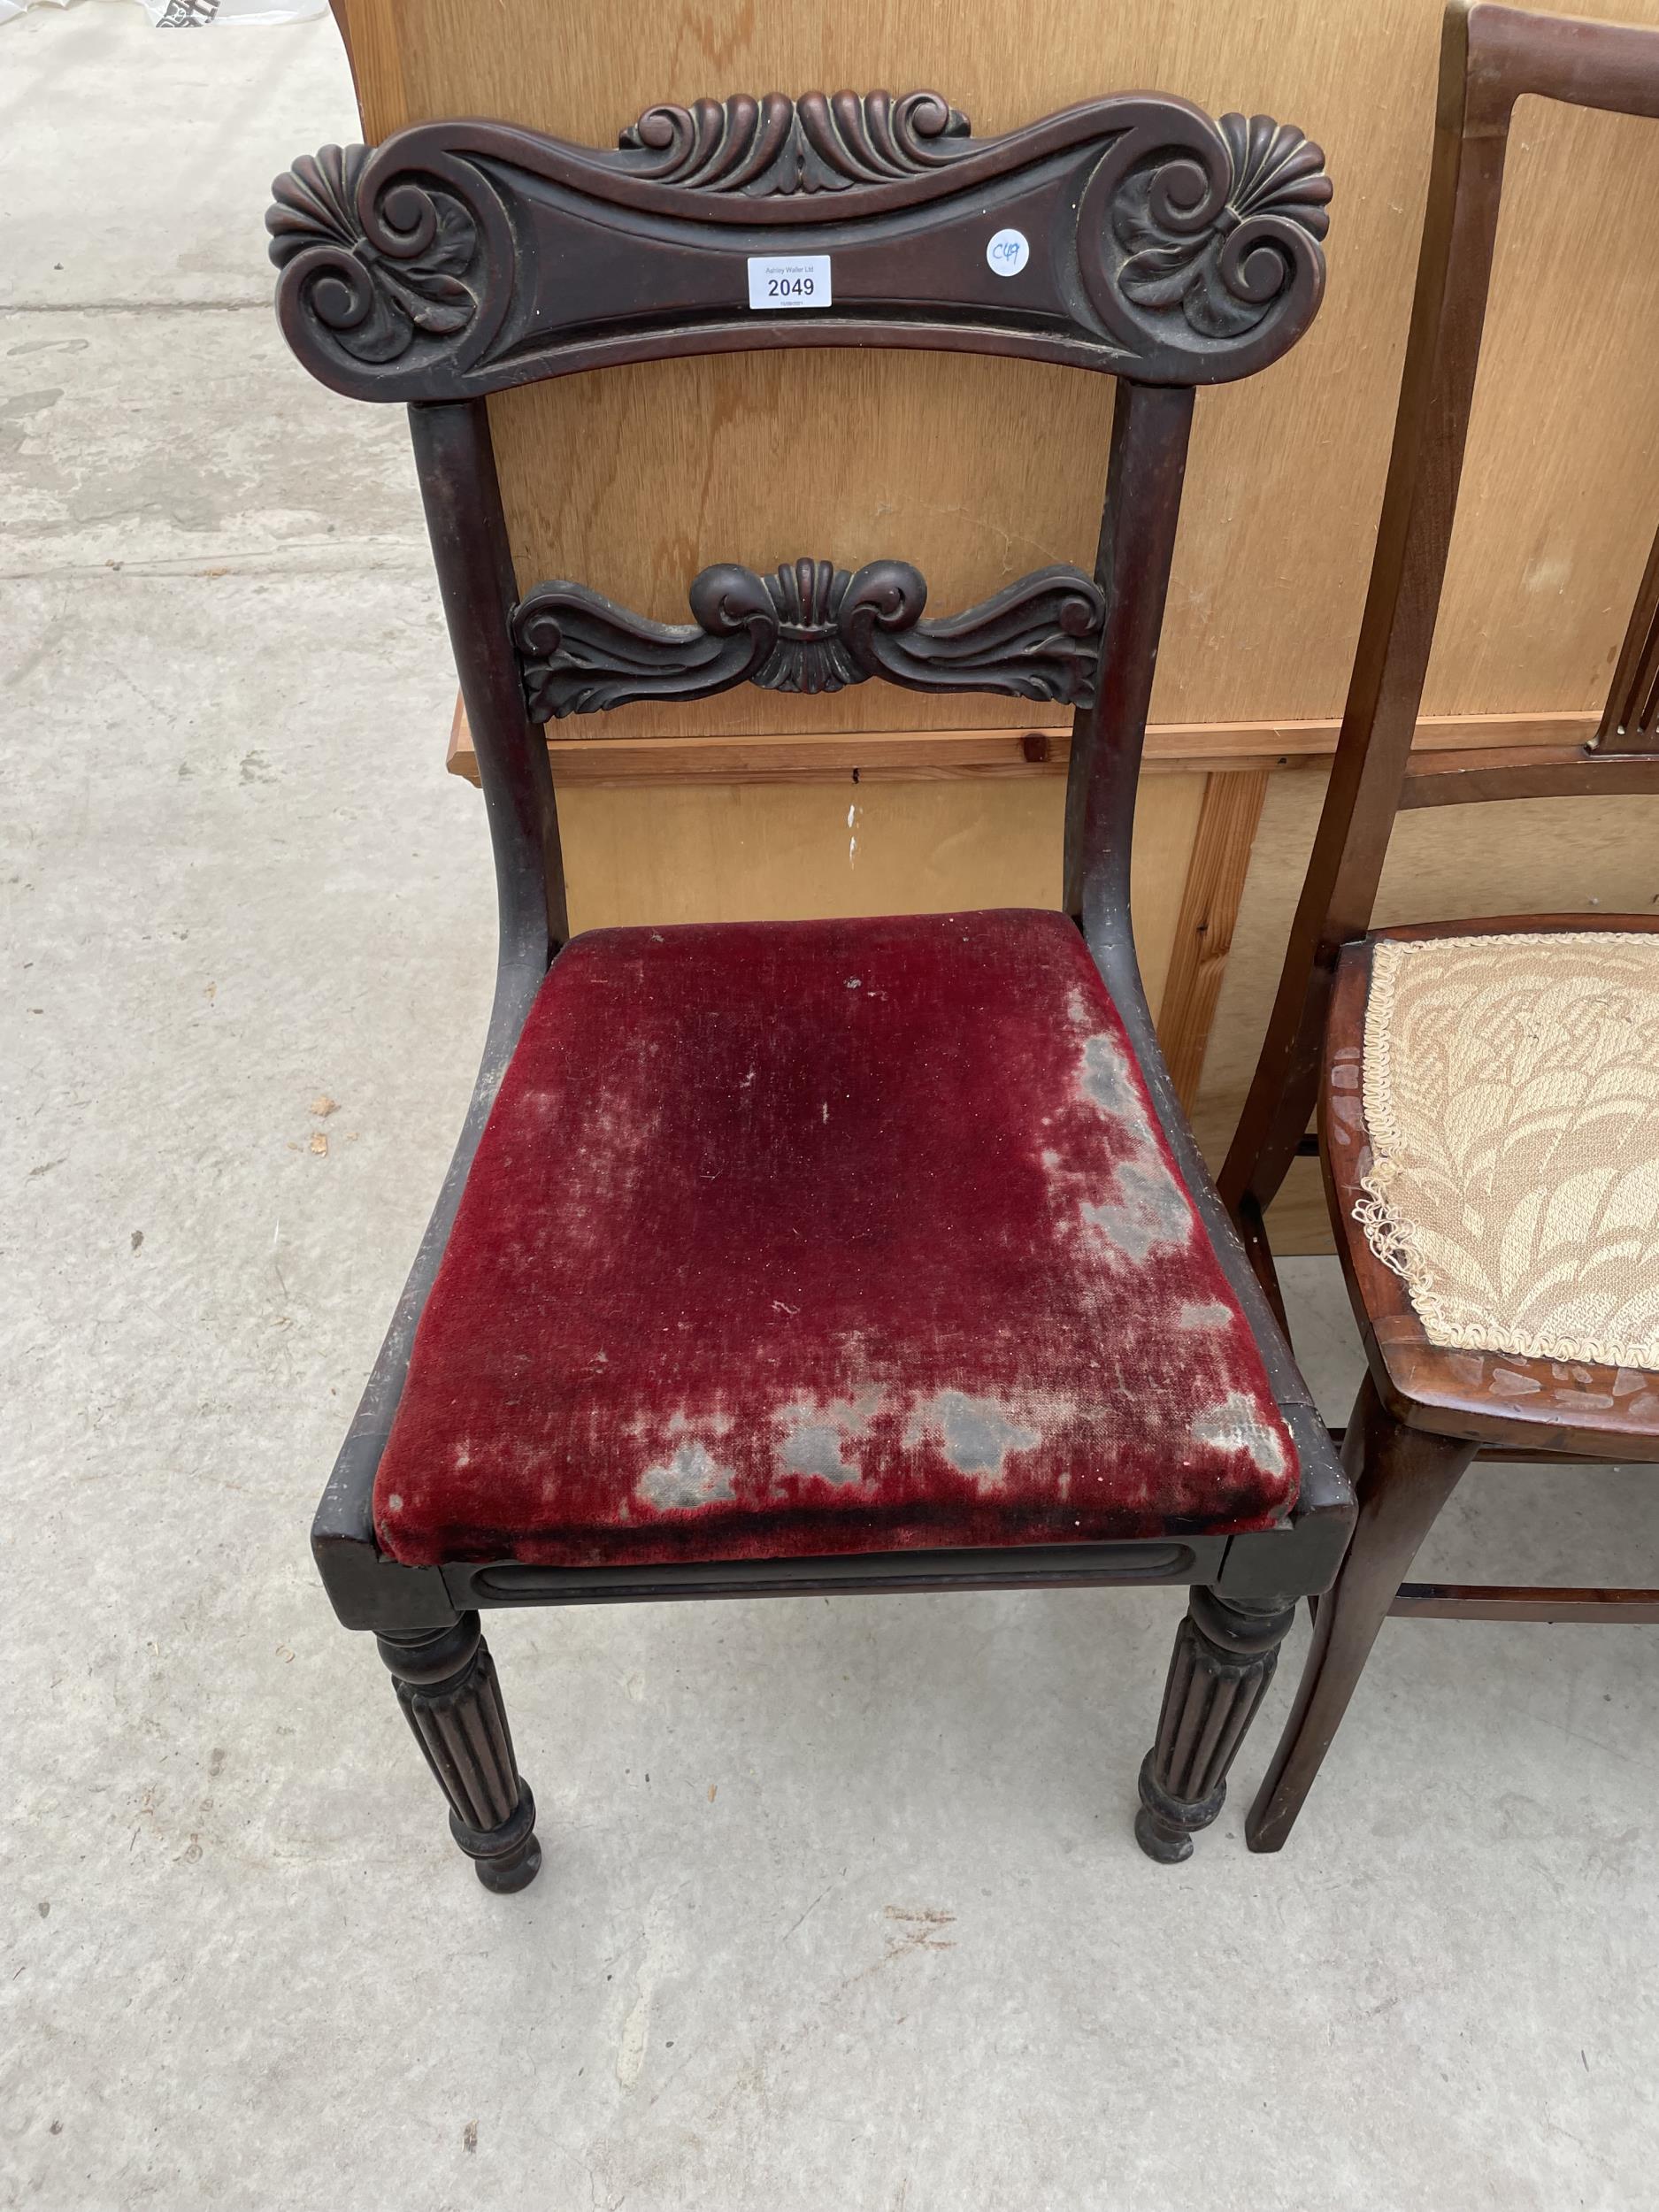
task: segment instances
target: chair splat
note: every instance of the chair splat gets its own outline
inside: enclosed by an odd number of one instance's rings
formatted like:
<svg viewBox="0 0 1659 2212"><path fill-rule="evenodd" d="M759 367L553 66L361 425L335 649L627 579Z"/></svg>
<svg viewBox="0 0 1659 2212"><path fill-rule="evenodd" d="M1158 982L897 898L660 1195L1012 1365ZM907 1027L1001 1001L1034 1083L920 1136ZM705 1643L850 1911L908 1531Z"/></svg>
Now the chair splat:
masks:
<svg viewBox="0 0 1659 2212"><path fill-rule="evenodd" d="M851 573L826 561L800 559L765 575L732 563L704 568L690 587L691 625L664 625L621 607L584 585L563 580L541 585L525 597L511 619L530 718L537 722L611 709L638 699L689 701L746 682L788 694L829 693L879 677L911 689L933 692L980 691L1087 707L1094 700L1106 602L1099 584L1076 567L1059 564L1033 572L979 604L952 617L926 618L926 580L910 563L880 559Z"/></svg>

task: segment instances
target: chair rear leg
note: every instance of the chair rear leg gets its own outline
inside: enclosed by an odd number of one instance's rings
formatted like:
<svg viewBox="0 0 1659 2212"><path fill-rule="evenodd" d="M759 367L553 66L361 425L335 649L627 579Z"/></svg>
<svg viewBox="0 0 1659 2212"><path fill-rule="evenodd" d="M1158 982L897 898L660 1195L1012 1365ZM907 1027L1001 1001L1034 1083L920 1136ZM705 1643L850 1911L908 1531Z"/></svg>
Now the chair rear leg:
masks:
<svg viewBox="0 0 1659 2212"><path fill-rule="evenodd" d="M1286 1839L1340 1724L1385 1617L1417 1549L1479 1448L1472 1442L1408 1429L1390 1416L1367 1375L1345 1437L1343 1459L1358 1494L1358 1514L1350 1543L1333 1587L1317 1606L1312 1640L1291 1716L1246 1821L1247 1842L1254 1852L1277 1851Z"/></svg>
<svg viewBox="0 0 1659 2212"><path fill-rule="evenodd" d="M1175 1641L1156 1742L1141 1768L1135 1833L1143 1851L1160 1863L1174 1863L1191 1856L1193 1834L1217 1818L1225 1800L1226 1774L1274 1671L1280 1643L1294 1618L1294 1601L1280 1598L1253 1601L1231 1599L1202 1587L1194 1589Z"/></svg>
<svg viewBox="0 0 1659 2212"><path fill-rule="evenodd" d="M541 1849L534 1833L535 1806L529 1786L518 1773L499 1685L477 1612L468 1612L446 1629L419 1638L376 1637L380 1655L391 1671L397 1697L434 1777L450 1804L450 1831L460 1849L472 1859L479 1880L492 1891L508 1893L526 1887L541 1866Z"/></svg>

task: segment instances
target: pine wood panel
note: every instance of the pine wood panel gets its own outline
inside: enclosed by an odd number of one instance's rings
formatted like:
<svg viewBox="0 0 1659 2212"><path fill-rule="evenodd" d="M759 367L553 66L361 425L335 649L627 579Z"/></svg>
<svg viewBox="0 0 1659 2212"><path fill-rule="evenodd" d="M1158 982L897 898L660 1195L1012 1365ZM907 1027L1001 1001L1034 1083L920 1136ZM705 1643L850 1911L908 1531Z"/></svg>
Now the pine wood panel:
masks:
<svg viewBox="0 0 1659 2212"><path fill-rule="evenodd" d="M1029 723L1018 729L880 729L838 735L771 731L757 735L585 735L557 725L548 741L554 782L561 789L572 784L755 780L818 780L854 771L871 780L929 780L949 777L1064 775L1070 762L1069 727ZM1144 767L1148 772L1278 771L1318 765L1333 752L1340 724L1328 722L1154 725L1147 732ZM1413 751L1445 758L1526 752L1563 758L1590 742L1598 725L1593 714L1425 718L1417 726ZM451 772L477 784L479 770L463 703L457 695L446 762Z"/></svg>
<svg viewBox="0 0 1659 2212"><path fill-rule="evenodd" d="M586 16L536 0L342 0L371 135L418 118L472 111L601 141L651 102L744 88L936 84L991 133L1099 90L1142 82L1299 121L1324 142L1337 189L1326 310L1294 356L1253 384L1202 398L1154 716L1179 723L1330 717L1340 709L1380 494L1427 168L1439 19L1438 0L1378 0L1360 10L1315 0L1193 0L1175 10L1151 0L864 0L860 6L716 10L626 0ZM576 574L664 619L680 618L689 574L716 557L764 565L809 551L854 562L888 550L919 562L942 612L1042 560L1091 558L1110 396L1102 380L1038 365L850 353L671 363L565 380L493 402L515 543L526 579ZM1659 348L1659 292L1627 227L1659 191L1659 134L1642 123L1526 103L1516 134L1491 329L1439 648L1425 703L1433 714L1597 707L1659 505L1659 388L1646 370ZM864 686L830 699L784 703L787 728L882 728L892 715ZM916 698L910 727L1018 723L1017 708ZM780 701L744 691L722 710L721 730L779 728ZM705 709L636 709L613 728L710 730ZM1588 0L1583 12L1659 22L1659 0Z"/></svg>
<svg viewBox="0 0 1659 2212"><path fill-rule="evenodd" d="M1198 1094L1217 999L1226 969L1234 926L1269 780L1265 770L1208 775L1171 949L1159 1039L1178 1096L1189 1112Z"/></svg>

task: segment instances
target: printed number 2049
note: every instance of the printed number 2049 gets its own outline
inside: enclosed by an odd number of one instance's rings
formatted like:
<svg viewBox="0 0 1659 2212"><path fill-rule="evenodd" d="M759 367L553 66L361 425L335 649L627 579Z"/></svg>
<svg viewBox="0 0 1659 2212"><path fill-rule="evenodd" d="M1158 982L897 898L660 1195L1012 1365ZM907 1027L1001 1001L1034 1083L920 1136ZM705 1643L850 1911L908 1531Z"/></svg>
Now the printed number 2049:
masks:
<svg viewBox="0 0 1659 2212"><path fill-rule="evenodd" d="M831 257L802 255L784 257L747 257L749 308L761 311L808 308L826 311L833 302Z"/></svg>

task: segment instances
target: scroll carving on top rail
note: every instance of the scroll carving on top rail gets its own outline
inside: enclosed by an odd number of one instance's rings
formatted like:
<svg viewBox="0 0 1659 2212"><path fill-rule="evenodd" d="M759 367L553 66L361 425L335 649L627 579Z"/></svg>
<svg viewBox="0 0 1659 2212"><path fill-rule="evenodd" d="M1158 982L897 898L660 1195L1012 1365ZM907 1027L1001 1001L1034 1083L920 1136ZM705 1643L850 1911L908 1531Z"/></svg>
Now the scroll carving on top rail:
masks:
<svg viewBox="0 0 1659 2212"><path fill-rule="evenodd" d="M926 580L908 563L882 559L849 574L827 562L803 559L764 576L737 565L719 565L702 571L689 588L692 625L665 626L620 607L583 585L563 581L541 585L520 603L511 621L530 718L538 722L611 709L638 699L689 701L749 681L778 691L817 694L880 678L909 688L939 692L973 690L1086 706L1093 703L1104 611L1101 588L1079 570L1059 565L1034 572L979 604L951 618L926 619Z"/></svg>
<svg viewBox="0 0 1659 2212"><path fill-rule="evenodd" d="M361 189L371 157L368 148L327 146L276 180L266 220L271 260L284 273L297 262L303 270L304 311L333 345L364 372L449 356L474 333L490 284L490 265L480 247L486 227L472 173L452 180L457 188L448 191L426 178L398 177L365 198ZM491 203L497 223L505 222L498 203Z"/></svg>
<svg viewBox="0 0 1659 2212"><path fill-rule="evenodd" d="M1010 353L1174 385L1225 381L1265 366L1301 335L1321 298L1330 186L1319 149L1291 126L1229 113L1217 123L1185 100L1126 94L1088 102L1002 136L980 140L940 94L737 95L647 110L613 151L569 143L503 124L468 120L415 125L372 150L329 147L277 180L268 220L283 329L313 373L351 396L421 403L469 398L549 375L665 355L795 344L876 344ZM825 254L833 265L828 304L777 313L750 307L746 264L754 254ZM1018 267L989 265L989 240L1013 228L1030 244Z"/></svg>
<svg viewBox="0 0 1659 2212"><path fill-rule="evenodd" d="M1145 311L1167 310L1177 304L1191 329L1201 337L1222 340L1243 334L1259 323L1286 282L1294 281L1295 232L1317 241L1326 234L1331 183L1324 173L1322 151L1294 127L1232 113L1221 117L1218 128L1227 151L1229 179L1222 208L1214 217L1207 212L1215 181L1207 177L1205 196L1184 200L1173 164L1147 165L1129 174L1112 202L1111 229L1128 256L1116 274L1124 298Z"/></svg>

